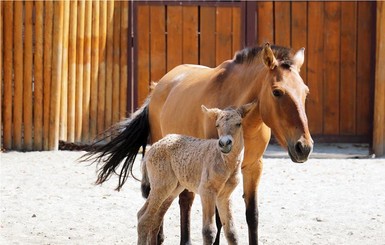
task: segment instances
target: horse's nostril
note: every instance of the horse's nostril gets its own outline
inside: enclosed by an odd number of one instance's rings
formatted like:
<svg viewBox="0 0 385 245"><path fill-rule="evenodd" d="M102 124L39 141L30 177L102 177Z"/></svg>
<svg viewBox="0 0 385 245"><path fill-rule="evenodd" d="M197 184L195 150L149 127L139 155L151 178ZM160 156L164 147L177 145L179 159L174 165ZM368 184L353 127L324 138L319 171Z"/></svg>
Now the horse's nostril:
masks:
<svg viewBox="0 0 385 245"><path fill-rule="evenodd" d="M219 141L219 146L222 147L225 145L223 143L220 139Z"/></svg>
<svg viewBox="0 0 385 245"><path fill-rule="evenodd" d="M295 146L295 150L297 153L302 155L303 154L303 150L304 150L301 142L297 142Z"/></svg>
<svg viewBox="0 0 385 245"><path fill-rule="evenodd" d="M231 145L232 144L232 140L230 139L229 138L226 142L226 145Z"/></svg>

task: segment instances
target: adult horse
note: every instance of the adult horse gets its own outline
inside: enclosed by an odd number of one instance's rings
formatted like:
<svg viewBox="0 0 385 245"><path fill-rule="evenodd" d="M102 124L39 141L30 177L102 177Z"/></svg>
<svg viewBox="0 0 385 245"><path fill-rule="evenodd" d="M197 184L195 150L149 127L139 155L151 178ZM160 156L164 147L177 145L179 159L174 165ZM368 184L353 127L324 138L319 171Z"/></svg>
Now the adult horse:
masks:
<svg viewBox="0 0 385 245"><path fill-rule="evenodd" d="M141 146L144 150L148 143L154 143L166 135L172 133L188 135L200 138L217 138L217 132L214 125L201 112L200 104L210 107L224 108L230 106L239 106L253 102L258 103L243 121L244 137L244 159L242 163L243 187L249 236L249 244L258 244L258 220L257 191L262 169L262 156L269 142L272 130L277 140L288 152L293 162L301 163L306 161L313 148L313 142L309 132L305 108L305 99L309 90L298 73L304 60L304 48L294 53L291 49L275 46L271 46L267 43L262 47L247 48L238 52L232 60L225 61L215 68L195 65L179 65L160 79L149 97L139 110L134 113L130 119L120 124L120 131L110 142L88 153L88 158L103 165L99 170L97 183L100 184L109 179L112 174L117 173L119 177L118 190L122 187L131 171L133 163ZM190 212L194 194L185 190L179 197L179 201L181 213L181 244L190 244ZM160 230L159 235L161 244L164 232ZM219 227L216 243L219 243Z"/></svg>

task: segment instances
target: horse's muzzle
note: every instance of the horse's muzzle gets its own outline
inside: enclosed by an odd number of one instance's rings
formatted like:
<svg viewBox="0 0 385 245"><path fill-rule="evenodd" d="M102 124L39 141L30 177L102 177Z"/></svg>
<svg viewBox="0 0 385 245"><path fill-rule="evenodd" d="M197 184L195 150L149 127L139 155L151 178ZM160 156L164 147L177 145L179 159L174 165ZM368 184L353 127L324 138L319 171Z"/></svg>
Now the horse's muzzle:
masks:
<svg viewBox="0 0 385 245"><path fill-rule="evenodd" d="M290 157L293 162L298 163L302 163L306 162L313 149L313 143L311 139L311 142L307 142L301 138L302 139L298 140L295 144L289 144L288 147L288 152Z"/></svg>

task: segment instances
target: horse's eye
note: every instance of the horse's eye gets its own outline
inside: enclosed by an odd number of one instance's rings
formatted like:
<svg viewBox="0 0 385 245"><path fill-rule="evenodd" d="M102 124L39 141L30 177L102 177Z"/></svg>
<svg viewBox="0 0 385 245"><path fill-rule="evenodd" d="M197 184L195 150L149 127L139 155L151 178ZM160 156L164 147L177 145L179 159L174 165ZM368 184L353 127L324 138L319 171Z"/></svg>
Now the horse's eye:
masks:
<svg viewBox="0 0 385 245"><path fill-rule="evenodd" d="M279 89L274 89L273 91L273 95L278 98L279 96L280 98L283 94L283 91Z"/></svg>
<svg viewBox="0 0 385 245"><path fill-rule="evenodd" d="M216 128L220 127L218 126L220 125L216 124Z"/></svg>
<svg viewBox="0 0 385 245"><path fill-rule="evenodd" d="M237 123L236 126L239 127L241 126L241 123Z"/></svg>

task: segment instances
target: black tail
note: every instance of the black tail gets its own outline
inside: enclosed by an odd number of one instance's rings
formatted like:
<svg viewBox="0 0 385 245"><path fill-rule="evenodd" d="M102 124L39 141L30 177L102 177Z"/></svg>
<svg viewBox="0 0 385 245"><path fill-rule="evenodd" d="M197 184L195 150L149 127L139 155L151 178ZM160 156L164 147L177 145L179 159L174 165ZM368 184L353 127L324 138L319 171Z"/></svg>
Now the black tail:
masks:
<svg viewBox="0 0 385 245"><path fill-rule="evenodd" d="M114 133L118 129L118 135L105 145L98 145L98 142L94 144L96 147L91 147L91 151L85 154L81 159L83 161L92 160L93 163L102 164L98 171L98 177L95 184L101 184L110 178L112 174L117 174L119 177L119 182L116 190L120 190L126 181L130 173L132 173L133 164L141 146L143 149L143 154L144 154L150 132L148 113L148 104L149 100L147 100L143 106L133 114L131 118L127 121L119 124L111 130L110 135ZM117 169L122 161L124 161L119 173L117 173Z"/></svg>

